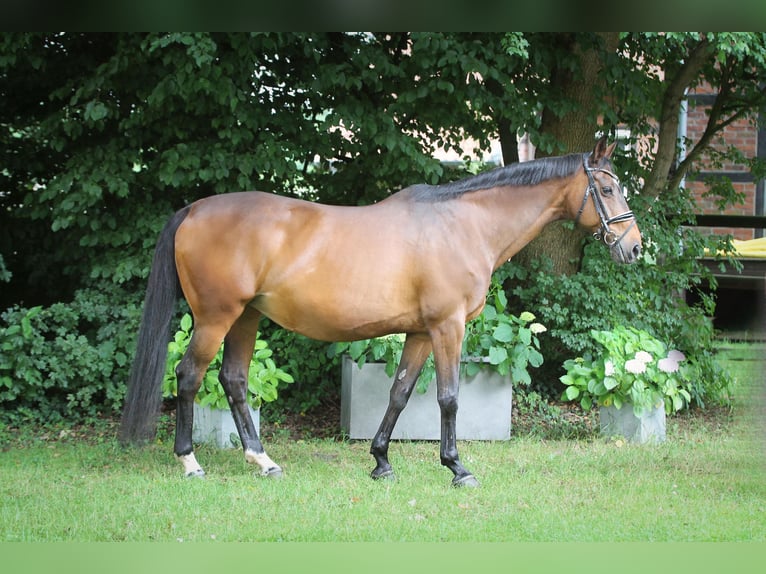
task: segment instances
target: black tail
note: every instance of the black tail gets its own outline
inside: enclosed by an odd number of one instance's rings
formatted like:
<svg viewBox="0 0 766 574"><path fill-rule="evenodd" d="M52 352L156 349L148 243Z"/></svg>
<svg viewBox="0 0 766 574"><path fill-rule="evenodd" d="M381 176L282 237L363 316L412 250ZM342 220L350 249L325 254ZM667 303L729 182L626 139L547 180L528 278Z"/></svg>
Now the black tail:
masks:
<svg viewBox="0 0 766 574"><path fill-rule="evenodd" d="M157 242L145 297L142 320L138 334L136 351L130 375L118 439L124 444L136 444L153 439L156 435L156 427L162 401L162 381L165 370L171 323L180 289L175 261L175 233L190 211L188 207L177 212L164 227Z"/></svg>

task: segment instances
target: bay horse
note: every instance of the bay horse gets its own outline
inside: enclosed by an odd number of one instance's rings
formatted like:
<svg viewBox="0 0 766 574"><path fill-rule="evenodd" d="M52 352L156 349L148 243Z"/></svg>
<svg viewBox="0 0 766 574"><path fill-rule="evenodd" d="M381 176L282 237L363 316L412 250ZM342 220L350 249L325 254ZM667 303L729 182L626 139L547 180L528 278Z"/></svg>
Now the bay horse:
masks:
<svg viewBox="0 0 766 574"><path fill-rule="evenodd" d="M193 401L205 372L223 342L224 356L219 379L227 395L247 462L258 464L264 476L281 476L282 470L266 453L246 407L248 371L261 315L285 328L322 341L351 341L398 333L406 334L405 344L390 393L390 401L370 449L376 463L372 478L394 476L387 454L392 431L411 394L427 356L434 354L441 421L440 461L454 473L453 484L475 486L478 480L460 463L456 441L460 352L466 323L482 311L493 271L513 256L553 220L573 219L607 245L615 262L632 264L641 253L641 236L610 160L615 145L600 139L591 153L566 155L510 165L440 186L413 185L375 204L361 207L330 206L261 192L243 192L206 197L180 210L169 220L158 239L147 288L143 314L119 432L122 444L143 442L155 436L170 327L177 297L182 293L191 308L194 324L192 340L176 371L178 386L174 451L188 477L205 475L194 454L192 440Z"/></svg>

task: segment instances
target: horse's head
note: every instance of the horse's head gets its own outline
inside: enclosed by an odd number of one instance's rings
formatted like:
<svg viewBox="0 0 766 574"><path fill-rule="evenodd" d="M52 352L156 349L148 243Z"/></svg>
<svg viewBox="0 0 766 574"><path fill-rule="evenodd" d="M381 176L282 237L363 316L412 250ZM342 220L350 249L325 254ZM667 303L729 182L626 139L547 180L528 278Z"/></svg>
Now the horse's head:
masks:
<svg viewBox="0 0 766 574"><path fill-rule="evenodd" d="M601 138L592 152L583 156L583 171L587 179L587 185L575 217L576 222L592 231L595 238L602 241L609 247L613 261L620 263L634 263L640 254L642 245L641 235L633 213L629 208L618 177L613 173L610 157L617 143L606 145L606 138Z"/></svg>

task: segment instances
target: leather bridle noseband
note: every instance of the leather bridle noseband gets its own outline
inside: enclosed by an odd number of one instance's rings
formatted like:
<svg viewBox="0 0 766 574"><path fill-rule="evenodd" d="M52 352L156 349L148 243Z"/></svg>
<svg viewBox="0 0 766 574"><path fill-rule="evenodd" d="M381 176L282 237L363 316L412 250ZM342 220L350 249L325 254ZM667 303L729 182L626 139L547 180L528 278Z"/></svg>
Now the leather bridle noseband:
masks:
<svg viewBox="0 0 766 574"><path fill-rule="evenodd" d="M575 223L577 223L585 208L589 197L593 198L594 205L601 222L600 230L592 234L596 240L603 240L605 244L611 248L623 239L628 232L636 225L636 219L634 213L629 210L613 217L609 217L593 176L593 172L599 172L604 173L611 177L617 184L619 189L619 179L615 174L608 170L601 168L588 168L587 161L589 154L583 155L583 167L588 179L589 183L586 189L581 206L575 219ZM619 237L615 232L610 229L609 225L615 223L630 221L632 219L632 223Z"/></svg>

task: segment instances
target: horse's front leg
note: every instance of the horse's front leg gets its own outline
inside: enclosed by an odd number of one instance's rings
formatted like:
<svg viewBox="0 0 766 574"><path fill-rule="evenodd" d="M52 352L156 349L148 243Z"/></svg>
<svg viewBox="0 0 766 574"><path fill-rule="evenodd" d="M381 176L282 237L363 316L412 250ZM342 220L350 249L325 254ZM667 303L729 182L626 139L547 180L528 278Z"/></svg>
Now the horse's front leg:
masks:
<svg viewBox="0 0 766 574"><path fill-rule="evenodd" d="M459 459L456 435L456 416L458 408L458 397L460 356L465 326L462 321L454 321L441 326L432 333L433 347L437 377L437 400L439 404L441 416L441 427L440 456L441 464L449 468L455 474L452 483L455 486L478 486L478 481L462 464Z"/></svg>
<svg viewBox="0 0 766 574"><path fill-rule="evenodd" d="M393 470L388 459L388 451L391 435L398 419L409 399L421 370L431 350L430 338L423 334L409 334L406 338L401 360L396 372L390 393L389 404L376 434L371 444L370 452L376 460L376 466L370 475L375 479L393 477Z"/></svg>

